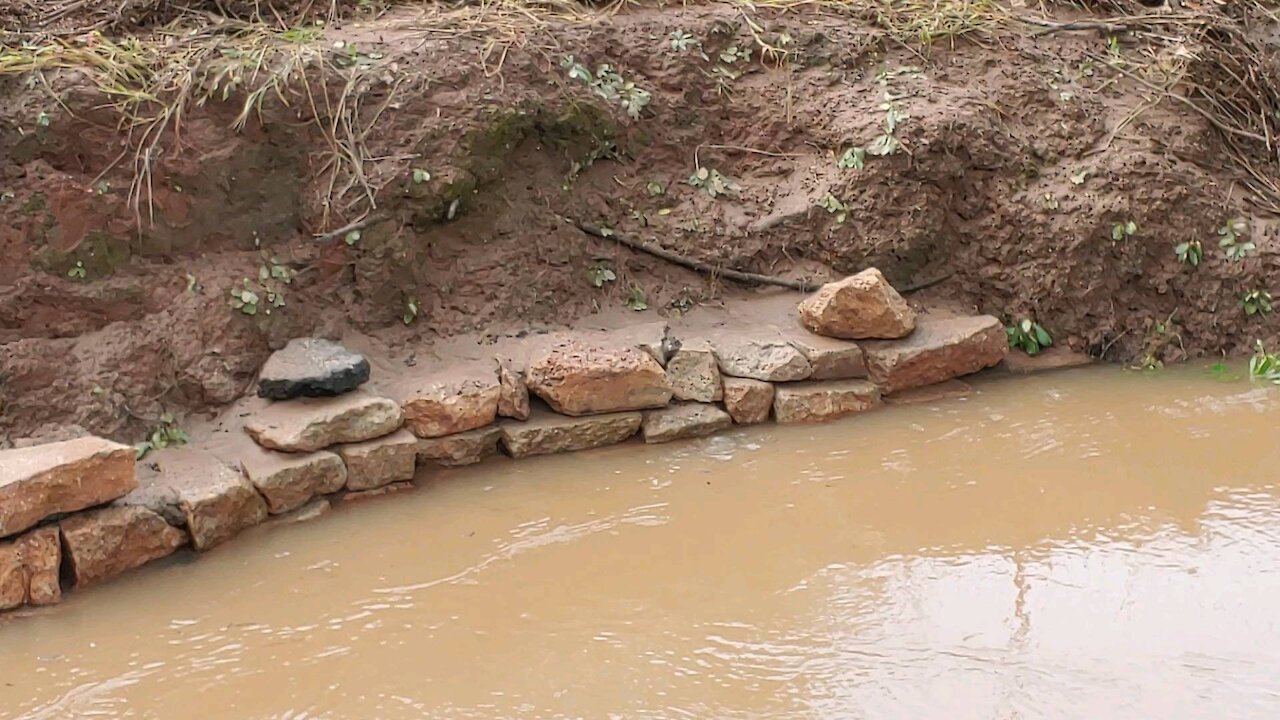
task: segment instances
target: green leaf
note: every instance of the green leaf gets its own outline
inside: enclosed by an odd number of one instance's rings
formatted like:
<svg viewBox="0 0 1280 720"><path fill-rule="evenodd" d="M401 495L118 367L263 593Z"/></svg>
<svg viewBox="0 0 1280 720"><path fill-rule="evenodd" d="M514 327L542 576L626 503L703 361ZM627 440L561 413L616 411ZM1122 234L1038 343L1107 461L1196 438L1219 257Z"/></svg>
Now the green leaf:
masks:
<svg viewBox="0 0 1280 720"><path fill-rule="evenodd" d="M1036 341L1040 346L1045 347L1051 346L1052 342L1051 338L1045 329L1038 324L1034 324L1033 327Z"/></svg>
<svg viewBox="0 0 1280 720"><path fill-rule="evenodd" d="M349 246L351 246L358 242L361 238L361 232L358 230L352 230L344 235L344 242Z"/></svg>
<svg viewBox="0 0 1280 720"><path fill-rule="evenodd" d="M1132 235L1136 234L1138 228L1134 221L1128 221L1125 226L1124 230L1126 235Z"/></svg>
<svg viewBox="0 0 1280 720"><path fill-rule="evenodd" d="M431 180L431 174L426 169L416 168L412 172L412 179L415 184L422 184Z"/></svg>

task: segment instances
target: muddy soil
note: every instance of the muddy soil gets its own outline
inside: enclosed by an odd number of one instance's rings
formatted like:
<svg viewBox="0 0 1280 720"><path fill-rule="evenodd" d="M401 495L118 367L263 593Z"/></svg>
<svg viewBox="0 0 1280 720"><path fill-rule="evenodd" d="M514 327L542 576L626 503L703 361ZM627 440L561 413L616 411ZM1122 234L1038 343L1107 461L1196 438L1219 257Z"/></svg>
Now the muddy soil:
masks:
<svg viewBox="0 0 1280 720"><path fill-rule="evenodd" d="M19 438L47 426L74 423L100 434L134 440L163 414L212 410L242 395L270 350L303 333L358 337L390 354L426 353L447 337L474 343L606 317L640 322L749 300L759 291L695 273L579 231L570 221L590 222L713 265L794 278L830 278L877 265L899 286L942 281L910 296L914 303L1037 320L1063 345L1113 361L1147 365L1244 351L1278 334L1268 314L1241 311L1244 294L1269 288L1277 263L1274 222L1246 204L1233 174L1219 165L1222 138L1202 115L1134 80L1176 51L1124 35L1112 47L1095 31L1037 35L1005 25L923 45L898 41L871 17L832 14L818 6L758 11L714 3L684 7L638 7L571 17L533 10L446 28L437 9L405 8L275 36L281 48L265 66L297 65L277 83L221 45L180 114L152 135L153 107L125 126L89 74L69 66L0 77L0 438ZM1219 229L1233 218L1256 249L1234 262L1218 247ZM69 48L92 49L120 39L101 34L61 40ZM1198 267L1178 261L1174 247L1199 241L1204 251ZM243 289L257 299L252 316L231 303ZM1082 11L1062 9L1057 20L1079 19ZM609 92L633 98L628 111ZM247 107L245 93L267 88Z"/></svg>

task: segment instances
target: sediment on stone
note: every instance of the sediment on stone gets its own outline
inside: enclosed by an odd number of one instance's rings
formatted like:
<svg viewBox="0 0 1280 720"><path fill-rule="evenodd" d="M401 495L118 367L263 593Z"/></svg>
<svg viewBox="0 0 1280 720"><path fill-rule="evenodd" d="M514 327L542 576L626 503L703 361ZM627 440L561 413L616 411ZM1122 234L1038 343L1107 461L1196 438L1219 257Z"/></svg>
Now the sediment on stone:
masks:
<svg viewBox="0 0 1280 720"><path fill-rule="evenodd" d="M634 347L597 345L569 339L541 351L531 359L525 377L530 392L542 399L556 412L570 416L579 416L663 407L670 402L672 395L664 368L651 354Z"/></svg>
<svg viewBox="0 0 1280 720"><path fill-rule="evenodd" d="M480 428L493 423L498 414L503 391L498 369L491 361L441 369L437 371L411 375L398 381L396 394L403 410L405 427L415 435L422 438L440 437Z"/></svg>
<svg viewBox="0 0 1280 720"><path fill-rule="evenodd" d="M401 427L403 416L400 405L387 398L357 390L336 397L328 398L305 398L273 403L251 415L244 423L244 429L257 443L265 448L289 452L313 452L339 443L359 442L383 436Z"/></svg>
<svg viewBox="0 0 1280 720"><path fill-rule="evenodd" d="M371 490L397 482L411 480L414 476L418 438L405 429L388 436L359 443L338 446L336 450L346 464L347 476L346 488L351 491Z"/></svg>

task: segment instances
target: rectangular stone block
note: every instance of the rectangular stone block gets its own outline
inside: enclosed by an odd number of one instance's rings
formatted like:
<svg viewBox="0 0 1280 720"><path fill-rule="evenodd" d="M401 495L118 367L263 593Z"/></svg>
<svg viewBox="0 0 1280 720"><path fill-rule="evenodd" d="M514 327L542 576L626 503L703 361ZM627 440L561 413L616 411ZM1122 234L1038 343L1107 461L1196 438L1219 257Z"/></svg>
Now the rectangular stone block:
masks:
<svg viewBox="0 0 1280 720"><path fill-rule="evenodd" d="M284 453L254 448L248 448L241 460L241 466L247 478L264 498L270 513L274 515L286 513L301 507L314 497L336 492L344 487L347 481L347 469L342 459L334 453L322 451L308 454Z"/></svg>
<svg viewBox="0 0 1280 720"><path fill-rule="evenodd" d="M501 433L497 425L480 429L437 438L417 440L417 461L424 463L428 462L447 467L461 466L477 463L497 453Z"/></svg>
<svg viewBox="0 0 1280 720"><path fill-rule="evenodd" d="M370 490L396 482L412 480L415 470L417 438L407 430L401 430L389 436L361 443L338 446L337 451L347 466L347 489L353 491Z"/></svg>
<svg viewBox="0 0 1280 720"><path fill-rule="evenodd" d="M1005 329L998 319L990 316L948 318L923 318L918 321L914 333L902 339L889 341L864 341L862 345L866 358L870 376L887 393L928 385L972 373L999 364L1004 358L1008 349Z"/></svg>
<svg viewBox="0 0 1280 720"><path fill-rule="evenodd" d="M736 424L753 424L765 422L769 419L775 395L774 384L759 380L725 377L723 383L725 408Z"/></svg>
<svg viewBox="0 0 1280 720"><path fill-rule="evenodd" d="M0 611L11 610L26 605L51 605L61 601L60 573L61 557L60 535L57 526L48 526L30 532L11 541L0 542Z"/></svg>
<svg viewBox="0 0 1280 720"><path fill-rule="evenodd" d="M143 507L120 505L80 514L64 519L61 524L64 545L66 549L69 574L76 588L82 588L109 580L128 571L169 555L187 543L188 536L185 532L168 524L161 516Z"/></svg>
<svg viewBox="0 0 1280 720"><path fill-rule="evenodd" d="M134 448L97 437L84 437L68 441L0 451L0 537L11 536L34 526L47 517L57 514L73 512L111 501L128 493L136 487Z"/></svg>
<svg viewBox="0 0 1280 720"><path fill-rule="evenodd" d="M668 442L676 440L709 436L732 426L733 422L729 414L715 405L695 403L688 403L646 412L643 418L641 429L644 441L650 444Z"/></svg>
<svg viewBox="0 0 1280 720"><path fill-rule="evenodd" d="M512 457L518 458L530 456L582 450L619 443L633 436L640 428L643 416L638 412L625 412L579 417L567 417L545 411L535 410L528 421L521 422L511 421L500 423L500 429L503 446Z"/></svg>
<svg viewBox="0 0 1280 720"><path fill-rule="evenodd" d="M814 381L779 385L775 388L774 413L777 423L786 424L821 422L872 409L881 403L880 391L873 383L860 380L839 380L835 381Z"/></svg>

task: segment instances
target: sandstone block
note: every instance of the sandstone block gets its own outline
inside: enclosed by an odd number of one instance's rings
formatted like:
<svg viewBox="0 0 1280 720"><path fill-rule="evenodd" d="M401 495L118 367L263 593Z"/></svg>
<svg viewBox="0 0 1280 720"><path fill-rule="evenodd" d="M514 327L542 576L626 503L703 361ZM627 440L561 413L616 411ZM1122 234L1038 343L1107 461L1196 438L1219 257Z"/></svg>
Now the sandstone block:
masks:
<svg viewBox="0 0 1280 720"><path fill-rule="evenodd" d="M430 462L443 466L461 466L477 463L497 453L500 431L498 427L493 426L439 438L419 439L416 446L418 462Z"/></svg>
<svg viewBox="0 0 1280 720"><path fill-rule="evenodd" d="M347 469L342 459L334 453L322 451L308 454L284 453L257 448L247 449L241 460L241 467L246 477L263 497L271 514L276 515L289 512L301 507L314 497L336 492L344 487L347 481Z"/></svg>
<svg viewBox="0 0 1280 720"><path fill-rule="evenodd" d="M76 511L114 500L135 488L135 449L129 446L94 437L84 437L67 441L16 449L0 451L0 537L10 536L32 527L51 515Z"/></svg>
<svg viewBox="0 0 1280 720"><path fill-rule="evenodd" d="M258 388L258 396L278 400L285 400L300 397L321 397L337 395L350 391L369 380L371 366L362 355L353 352L338 343L320 338L295 338L282 349L272 354L261 369Z"/></svg>
<svg viewBox="0 0 1280 720"><path fill-rule="evenodd" d="M531 392L544 400L556 411L571 416L579 416L666 406L672 396L663 367L650 354L633 347L606 347L570 340L545 349L531 359L526 375L526 381Z"/></svg>
<svg viewBox="0 0 1280 720"><path fill-rule="evenodd" d="M340 497L340 501L345 503L370 499L387 495L415 490L415 486L411 482L405 481L400 481L372 489L347 492Z"/></svg>
<svg viewBox="0 0 1280 720"><path fill-rule="evenodd" d="M28 585L21 552L15 544L10 542L0 542L0 611L12 610L26 604Z"/></svg>
<svg viewBox="0 0 1280 720"><path fill-rule="evenodd" d="M347 466L347 489L354 491L375 489L399 481L409 481L414 477L417 444L418 440L413 434L404 429L389 436L360 443L339 446L337 451Z"/></svg>
<svg viewBox="0 0 1280 720"><path fill-rule="evenodd" d="M1007 338L1001 322L992 316L976 316L939 319L922 319L912 335L897 341L868 341L863 344L870 376L887 393L928 385L971 373L1000 363L1007 353Z"/></svg>
<svg viewBox="0 0 1280 720"><path fill-rule="evenodd" d="M364 441L391 433L400 427L403 416L399 405L391 400L358 390L331 398L307 398L273 403L246 420L245 430L258 444L270 449L292 452L312 452L339 443Z"/></svg>
<svg viewBox="0 0 1280 720"><path fill-rule="evenodd" d="M535 411L529 420L524 422L507 421L500 424L502 442L508 453L515 458L587 449L619 443L634 435L641 425L642 417L639 412L624 412L582 417L565 417L546 412Z"/></svg>
<svg viewBox="0 0 1280 720"><path fill-rule="evenodd" d="M784 424L820 422L871 409L879 405L881 401L879 389L872 383L861 380L839 380L835 381L817 381L778 386L775 390L774 411L777 422Z"/></svg>
<svg viewBox="0 0 1280 720"><path fill-rule="evenodd" d="M916 314L896 290L891 286L878 269L870 268L845 279L827 284L798 305L801 323L812 332L829 337L846 339L899 338L910 334L915 326Z"/></svg>
<svg viewBox="0 0 1280 720"><path fill-rule="evenodd" d="M934 403L966 397L973 393L973 387L967 383L954 379L930 385L901 391L885 395L883 399L887 403L893 405L904 405Z"/></svg>
<svg viewBox="0 0 1280 720"><path fill-rule="evenodd" d="M1003 366L1008 372L1016 374L1027 374L1085 366L1093 363L1093 359L1085 354L1076 352L1065 346L1053 346L1042 351L1033 356L1020 352L1010 352L1004 357Z"/></svg>
<svg viewBox="0 0 1280 720"><path fill-rule="evenodd" d="M696 403L688 403L646 412L643 418L641 429L644 441L651 444L683 439L709 436L732 426L733 422L729 414L715 405Z"/></svg>
<svg viewBox="0 0 1280 720"><path fill-rule="evenodd" d="M498 413L502 390L497 370L489 363L447 368L428 377L402 381L398 393L404 413L405 425L414 435L424 438L440 437L475 429L493 423Z"/></svg>
<svg viewBox="0 0 1280 720"><path fill-rule="evenodd" d="M753 333L747 336L723 333L715 336L712 342L721 373L727 376L777 382L787 382L807 379L812 374L812 367L803 354L779 333Z"/></svg>
<svg viewBox="0 0 1280 720"><path fill-rule="evenodd" d="M0 542L0 611L8 610L27 605L50 605L61 601L60 573L61 551L59 530L56 526L47 526L34 530L11 541Z"/></svg>
<svg viewBox="0 0 1280 720"><path fill-rule="evenodd" d="M498 360L498 375L500 386L498 409L499 416L523 420L527 419L530 413L529 392L522 373L511 366L509 362L502 360Z"/></svg>
<svg viewBox="0 0 1280 720"><path fill-rule="evenodd" d="M723 383L725 408L736 424L752 424L766 422L769 418L775 395L775 388L771 383L750 379L725 377Z"/></svg>
<svg viewBox="0 0 1280 720"><path fill-rule="evenodd" d="M797 327L795 332L788 335L788 339L805 357L812 367L811 380L856 379L867 377L867 369L862 348L854 342L818 336Z"/></svg>
<svg viewBox="0 0 1280 720"><path fill-rule="evenodd" d="M668 383L673 392L673 397L678 400L708 403L721 400L723 396L721 377L716 356L709 342L702 340L691 340L682 343L681 347L674 351L666 366Z"/></svg>
<svg viewBox="0 0 1280 720"><path fill-rule="evenodd" d="M111 579L128 571L169 555L185 544L188 538L185 532L168 524L162 517L144 507L122 505L110 507L68 517L61 522L63 542L66 549L69 573L75 588L82 588Z"/></svg>
<svg viewBox="0 0 1280 720"><path fill-rule="evenodd" d="M332 503L328 498L316 497L301 507L283 514L274 516L267 521L267 525L277 526L298 524L311 521L327 515L332 510Z"/></svg>
<svg viewBox="0 0 1280 720"><path fill-rule="evenodd" d="M186 526L195 550L206 551L230 539L244 530L265 520L268 515L267 504L239 469L227 465L210 454L194 448L179 448L160 451L153 454L139 472L139 488L119 501L118 505L146 507L164 518L172 525Z"/></svg>

